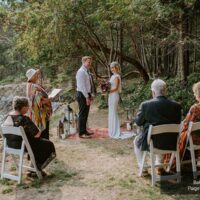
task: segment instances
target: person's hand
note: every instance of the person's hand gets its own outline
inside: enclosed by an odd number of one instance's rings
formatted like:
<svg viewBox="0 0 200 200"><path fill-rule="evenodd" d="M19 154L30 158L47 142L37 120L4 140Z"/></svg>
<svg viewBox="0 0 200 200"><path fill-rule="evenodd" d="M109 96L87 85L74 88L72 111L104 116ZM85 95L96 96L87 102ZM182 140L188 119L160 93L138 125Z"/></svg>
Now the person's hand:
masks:
<svg viewBox="0 0 200 200"><path fill-rule="evenodd" d="M38 138L41 136L41 132L39 132L33 137Z"/></svg>
<svg viewBox="0 0 200 200"><path fill-rule="evenodd" d="M91 101L89 97L87 98L86 99L86 104L88 107L91 103Z"/></svg>
<svg viewBox="0 0 200 200"><path fill-rule="evenodd" d="M53 100L53 97L51 97L47 98L51 101Z"/></svg>

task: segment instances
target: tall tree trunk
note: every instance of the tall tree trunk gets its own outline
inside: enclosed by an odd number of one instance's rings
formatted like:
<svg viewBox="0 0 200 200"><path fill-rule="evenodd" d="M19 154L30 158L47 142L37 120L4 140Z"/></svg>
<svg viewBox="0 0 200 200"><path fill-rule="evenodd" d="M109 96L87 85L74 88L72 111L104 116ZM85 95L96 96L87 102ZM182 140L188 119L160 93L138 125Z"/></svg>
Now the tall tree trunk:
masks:
<svg viewBox="0 0 200 200"><path fill-rule="evenodd" d="M186 65L187 63L184 57L185 53L184 51L185 49L185 41L184 24L184 14L181 13L180 16L179 31L178 29L179 33L179 41L177 46L178 50L178 72L177 70L178 75L182 81L187 81L188 66Z"/></svg>
<svg viewBox="0 0 200 200"><path fill-rule="evenodd" d="M187 36L189 36L190 29L189 26L189 19L188 12L186 12L183 16L183 38L185 42L184 43L184 53L183 51L184 55L183 53L184 59L184 71L186 78L189 74L189 52L190 54L189 50L189 46L188 41L186 41Z"/></svg>

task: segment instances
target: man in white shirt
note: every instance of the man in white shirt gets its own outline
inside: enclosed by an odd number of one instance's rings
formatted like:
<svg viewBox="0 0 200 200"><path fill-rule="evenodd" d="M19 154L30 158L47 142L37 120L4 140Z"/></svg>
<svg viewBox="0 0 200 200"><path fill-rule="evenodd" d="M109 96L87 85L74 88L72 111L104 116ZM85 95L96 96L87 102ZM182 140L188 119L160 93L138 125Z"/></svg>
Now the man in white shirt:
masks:
<svg viewBox="0 0 200 200"><path fill-rule="evenodd" d="M92 92L93 84L91 76L89 70L91 66L92 62L92 58L88 56L84 56L83 58L82 56L82 65L80 68L77 72L76 76L77 90L77 99L79 106L79 115L78 119L79 125L79 136L82 138L91 138L91 134L93 133L89 133L86 128L87 121L89 113L90 106L92 102Z"/></svg>

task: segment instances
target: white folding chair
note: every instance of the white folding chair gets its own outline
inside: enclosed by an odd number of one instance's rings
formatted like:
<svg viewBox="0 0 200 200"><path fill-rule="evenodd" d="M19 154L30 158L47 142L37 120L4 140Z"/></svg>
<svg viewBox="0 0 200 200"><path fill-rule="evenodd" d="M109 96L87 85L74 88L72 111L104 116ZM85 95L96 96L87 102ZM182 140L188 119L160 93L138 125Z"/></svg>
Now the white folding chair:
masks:
<svg viewBox="0 0 200 200"><path fill-rule="evenodd" d="M198 134L200 138L200 122L195 122L197 123L190 122L189 125L187 135L187 139L186 146L189 143L188 147L186 148L190 151L192 164L193 176L194 179L197 179L197 176L200 175L200 171L197 171L197 163L200 159L200 158L195 158L195 152L196 150L200 150L200 145L195 145L193 141L192 135L196 133L197 134Z"/></svg>
<svg viewBox="0 0 200 200"><path fill-rule="evenodd" d="M177 183L181 181L180 170L180 161L178 145L178 140L179 138L181 125L179 124L164 124L166 125L162 125L154 126L150 125L148 132L148 136L147 141L149 145L150 149L150 160L151 164L149 165L145 165L145 160L148 152L146 151L144 152L142 162L142 166L140 169L139 174L141 177L143 169L151 168L152 184L153 187L157 181L160 181L173 179L177 179ZM176 157L176 173L171 175L156 175L155 170L156 166L157 167L171 166L174 156ZM169 153L171 154L171 158L169 162L170 163L167 163L155 164L155 155L160 155L167 154Z"/></svg>
<svg viewBox="0 0 200 200"><path fill-rule="evenodd" d="M1 172L1 179L5 178L13 180L16 180L19 184L21 183L22 173L22 168L25 168L31 171L37 172L36 173L39 179L42 179L42 175L40 171L38 169L36 164L34 155L31 148L25 133L23 127L5 126L2 125L1 128L2 129L3 145L2 165ZM22 148L18 149L8 147L7 142L6 135L8 135L9 134L19 136L23 137L22 138L22 142L21 147ZM10 174L5 170L6 168L5 163L6 165L6 156L11 154L13 159L14 157L14 161L16 165L18 171L18 175L14 175ZM34 167L31 167L23 165L23 159L25 151L25 146L30 157L31 162L33 166ZM15 159L15 156L19 156L19 161L17 164L17 159Z"/></svg>

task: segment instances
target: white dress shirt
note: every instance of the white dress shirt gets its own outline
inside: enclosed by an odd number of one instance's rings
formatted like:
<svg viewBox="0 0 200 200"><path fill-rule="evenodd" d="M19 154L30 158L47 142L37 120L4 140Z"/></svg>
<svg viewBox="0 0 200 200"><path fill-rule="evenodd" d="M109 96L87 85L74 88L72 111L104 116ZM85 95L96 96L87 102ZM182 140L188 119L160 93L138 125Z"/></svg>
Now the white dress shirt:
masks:
<svg viewBox="0 0 200 200"><path fill-rule="evenodd" d="M87 68L83 66L81 66L81 68L77 71L76 78L77 87L77 91L82 92L82 94L86 97L84 98L88 98L89 97L88 93L91 93L91 86L90 77L87 71Z"/></svg>

